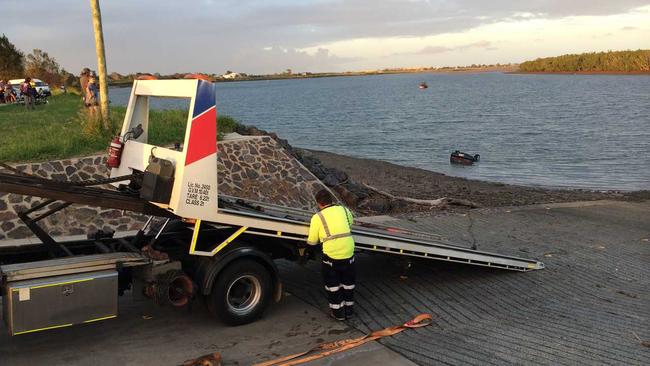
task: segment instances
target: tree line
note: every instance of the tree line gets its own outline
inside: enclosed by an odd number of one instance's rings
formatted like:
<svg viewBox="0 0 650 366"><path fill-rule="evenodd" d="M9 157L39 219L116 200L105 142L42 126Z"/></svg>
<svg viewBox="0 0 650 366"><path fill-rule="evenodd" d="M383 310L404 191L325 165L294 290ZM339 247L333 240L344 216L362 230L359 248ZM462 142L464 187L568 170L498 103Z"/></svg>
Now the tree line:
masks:
<svg viewBox="0 0 650 366"><path fill-rule="evenodd" d="M61 67L54 58L44 51L39 49L34 49L31 53L26 55L12 44L3 33L0 39L0 79L20 79L27 76L40 79L48 84L53 88L64 85L68 88L79 88L79 83L78 78Z"/></svg>
<svg viewBox="0 0 650 366"><path fill-rule="evenodd" d="M519 71L526 72L650 72L650 50L639 50L633 51L630 50L626 51L619 51L597 52L578 54L571 54L554 57L540 58L533 61L527 61L520 64Z"/></svg>

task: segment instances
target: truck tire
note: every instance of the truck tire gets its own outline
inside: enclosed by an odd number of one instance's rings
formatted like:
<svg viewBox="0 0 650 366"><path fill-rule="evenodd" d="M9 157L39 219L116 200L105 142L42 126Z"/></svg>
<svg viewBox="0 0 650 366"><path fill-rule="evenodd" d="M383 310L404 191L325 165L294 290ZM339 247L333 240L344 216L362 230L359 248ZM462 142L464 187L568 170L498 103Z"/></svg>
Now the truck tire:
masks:
<svg viewBox="0 0 650 366"><path fill-rule="evenodd" d="M250 323L261 317L268 306L272 298L273 289L271 275L263 265L251 259L241 259L233 262L218 274L208 300L208 306L211 312L227 325L241 325Z"/></svg>

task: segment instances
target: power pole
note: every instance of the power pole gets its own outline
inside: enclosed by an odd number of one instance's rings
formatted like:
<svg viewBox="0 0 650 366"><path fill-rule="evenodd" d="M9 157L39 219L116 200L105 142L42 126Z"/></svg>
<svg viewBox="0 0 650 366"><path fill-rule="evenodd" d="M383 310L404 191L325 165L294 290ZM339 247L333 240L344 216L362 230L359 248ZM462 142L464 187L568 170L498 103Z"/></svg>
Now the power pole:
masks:
<svg viewBox="0 0 650 366"><path fill-rule="evenodd" d="M91 4L96 51L99 81L100 99L100 109L104 128L109 128L109 107L108 92L106 70L106 66L105 51L99 0L90 0L90 6Z"/></svg>

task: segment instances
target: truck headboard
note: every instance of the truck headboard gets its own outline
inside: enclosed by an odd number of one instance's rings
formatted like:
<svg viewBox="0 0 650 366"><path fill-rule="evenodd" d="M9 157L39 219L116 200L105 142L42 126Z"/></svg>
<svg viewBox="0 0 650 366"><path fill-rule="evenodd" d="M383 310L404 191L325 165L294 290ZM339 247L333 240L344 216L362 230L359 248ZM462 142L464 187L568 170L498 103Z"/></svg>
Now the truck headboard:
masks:
<svg viewBox="0 0 650 366"><path fill-rule="evenodd" d="M119 167L111 169L111 177L131 174L134 170L143 171L147 168L152 151L155 157L171 161L174 166L174 181L169 202L153 202L168 209L180 217L214 221L218 211L217 194L217 115L214 85L208 81L193 79L181 80L135 80L133 86L121 133L122 138L140 123L144 131L137 138L129 139L125 142ZM183 145L180 151L148 144L149 128L149 99L151 97L190 98L189 110Z"/></svg>

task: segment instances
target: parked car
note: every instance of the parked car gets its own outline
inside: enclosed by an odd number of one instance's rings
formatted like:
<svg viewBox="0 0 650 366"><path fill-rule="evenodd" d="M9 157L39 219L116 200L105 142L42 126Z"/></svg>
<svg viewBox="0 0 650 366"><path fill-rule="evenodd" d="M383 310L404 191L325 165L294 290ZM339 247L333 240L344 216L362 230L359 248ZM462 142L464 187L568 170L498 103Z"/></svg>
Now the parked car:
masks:
<svg viewBox="0 0 650 366"><path fill-rule="evenodd" d="M40 94L44 96L50 96L51 94L50 88L48 84L39 79L33 78L32 77L32 81L35 83L35 87L36 89L38 94ZM23 79L14 79L9 81L12 85L18 96L20 93L20 84L24 81L24 77Z"/></svg>

